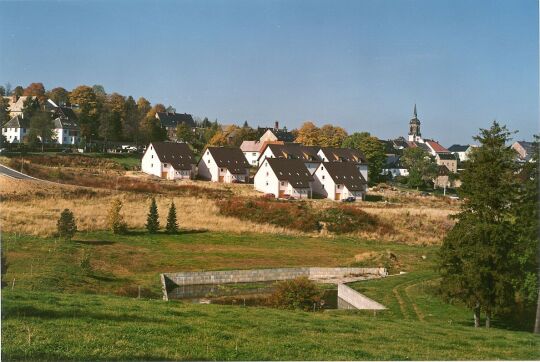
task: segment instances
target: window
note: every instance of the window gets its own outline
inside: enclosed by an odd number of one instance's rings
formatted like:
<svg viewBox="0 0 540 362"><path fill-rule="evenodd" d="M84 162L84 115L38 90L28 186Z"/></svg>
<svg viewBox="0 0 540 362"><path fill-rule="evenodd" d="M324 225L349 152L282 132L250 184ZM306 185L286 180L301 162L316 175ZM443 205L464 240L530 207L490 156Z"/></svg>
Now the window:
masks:
<svg viewBox="0 0 540 362"><path fill-rule="evenodd" d="M323 181L325 178L324 174L322 177Z"/></svg>
<svg viewBox="0 0 540 362"><path fill-rule="evenodd" d="M151 168L153 168L153 162L151 165Z"/></svg>
<svg viewBox="0 0 540 362"><path fill-rule="evenodd" d="M207 162L209 165L211 163L211 159L208 159Z"/></svg>
<svg viewBox="0 0 540 362"><path fill-rule="evenodd" d="M282 181L280 182L281 186L284 186L286 184L284 183L286 182Z"/></svg>
<svg viewBox="0 0 540 362"><path fill-rule="evenodd" d="M269 172L266 172L266 176L268 177L269 176Z"/></svg>
<svg viewBox="0 0 540 362"><path fill-rule="evenodd" d="M220 171L223 172L224 172L224 168L220 168Z"/></svg>
<svg viewBox="0 0 540 362"><path fill-rule="evenodd" d="M252 156L256 156L257 154L256 153L252 153Z"/></svg>
<svg viewBox="0 0 540 362"><path fill-rule="evenodd" d="M269 184L267 180L266 182L266 186L270 185Z"/></svg>
<svg viewBox="0 0 540 362"><path fill-rule="evenodd" d="M164 163L163 166L166 167L168 166L167 163Z"/></svg>
<svg viewBox="0 0 540 362"><path fill-rule="evenodd" d="M153 160L153 156L154 156L152 153L151 157Z"/></svg>
<svg viewBox="0 0 540 362"><path fill-rule="evenodd" d="M26 133L26 128L22 128L22 132L25 133Z"/></svg>

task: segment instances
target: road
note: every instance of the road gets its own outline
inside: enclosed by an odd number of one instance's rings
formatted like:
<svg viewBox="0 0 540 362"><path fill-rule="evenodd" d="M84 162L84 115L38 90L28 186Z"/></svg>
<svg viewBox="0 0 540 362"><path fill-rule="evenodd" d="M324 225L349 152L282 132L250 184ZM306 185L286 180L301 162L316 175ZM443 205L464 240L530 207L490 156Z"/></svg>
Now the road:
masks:
<svg viewBox="0 0 540 362"><path fill-rule="evenodd" d="M14 170L5 166L1 165L0 166L0 175L6 176L12 178L19 179L36 180L36 179L32 177Z"/></svg>

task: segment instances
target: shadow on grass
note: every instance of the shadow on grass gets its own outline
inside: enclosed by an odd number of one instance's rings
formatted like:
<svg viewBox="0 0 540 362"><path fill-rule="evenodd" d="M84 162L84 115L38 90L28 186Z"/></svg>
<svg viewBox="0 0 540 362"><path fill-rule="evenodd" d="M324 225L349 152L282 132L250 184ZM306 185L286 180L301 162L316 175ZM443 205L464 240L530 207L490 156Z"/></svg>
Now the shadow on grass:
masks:
<svg viewBox="0 0 540 362"><path fill-rule="evenodd" d="M130 230L123 234L125 236L177 236L185 234L195 234L206 233L210 230L206 229L181 229L176 233L169 233L166 231L161 231L152 234L145 230Z"/></svg>
<svg viewBox="0 0 540 362"><path fill-rule="evenodd" d="M112 245L116 243L114 241L96 240L73 240L73 242L81 244L90 245Z"/></svg>
<svg viewBox="0 0 540 362"><path fill-rule="evenodd" d="M71 319L75 318L122 322L152 323L156 322L156 317L143 317L134 313L130 314L126 313L113 313L95 312L82 309L75 309L67 308L63 311L40 308L24 305L26 306L12 306L8 307L3 310L3 319L33 318L50 319ZM191 328L188 326L183 326L186 328Z"/></svg>

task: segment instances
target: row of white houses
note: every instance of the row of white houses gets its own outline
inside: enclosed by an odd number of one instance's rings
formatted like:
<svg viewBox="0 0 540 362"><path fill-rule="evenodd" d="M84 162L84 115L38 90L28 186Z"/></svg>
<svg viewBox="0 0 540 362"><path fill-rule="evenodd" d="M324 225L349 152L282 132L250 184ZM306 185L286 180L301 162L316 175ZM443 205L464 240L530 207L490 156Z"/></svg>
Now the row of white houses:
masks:
<svg viewBox="0 0 540 362"><path fill-rule="evenodd" d="M267 144L257 160L258 168L253 179L254 188L258 191L276 198L293 198L297 199L310 198L315 193L333 200L342 200L350 197L363 198L367 189L367 164L363 156L357 151L348 149L310 147L292 144ZM206 147L198 163L188 145L183 143L154 142L148 145L141 162L141 168L144 173L171 180L198 178L209 181L227 183L247 183L250 179L250 169L253 164L248 161L240 148L224 147Z"/></svg>

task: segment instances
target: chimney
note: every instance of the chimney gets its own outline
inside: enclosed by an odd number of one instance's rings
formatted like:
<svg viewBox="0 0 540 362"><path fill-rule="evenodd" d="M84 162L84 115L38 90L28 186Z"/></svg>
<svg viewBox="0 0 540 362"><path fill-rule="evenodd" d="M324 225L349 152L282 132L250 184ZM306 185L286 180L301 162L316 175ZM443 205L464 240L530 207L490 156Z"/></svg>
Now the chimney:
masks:
<svg viewBox="0 0 540 362"><path fill-rule="evenodd" d="M277 121L275 121L275 125L274 128L276 131L279 130L279 122Z"/></svg>

